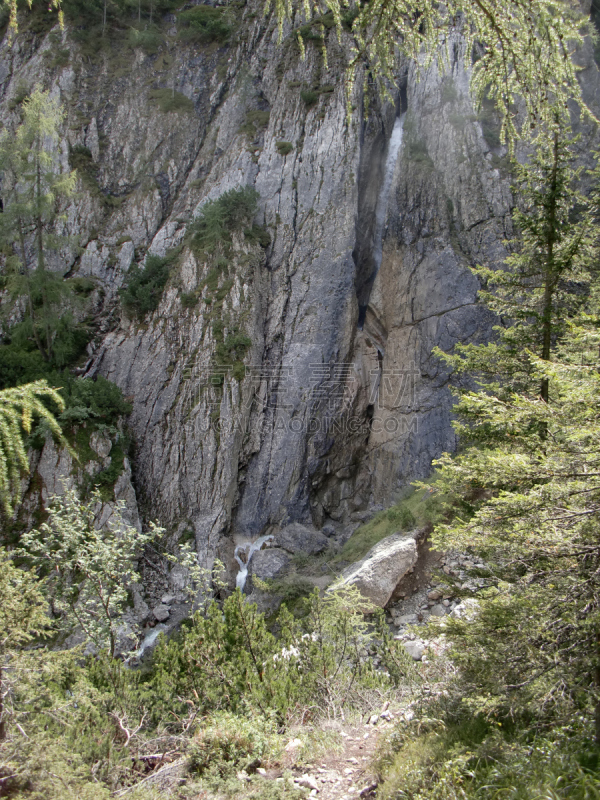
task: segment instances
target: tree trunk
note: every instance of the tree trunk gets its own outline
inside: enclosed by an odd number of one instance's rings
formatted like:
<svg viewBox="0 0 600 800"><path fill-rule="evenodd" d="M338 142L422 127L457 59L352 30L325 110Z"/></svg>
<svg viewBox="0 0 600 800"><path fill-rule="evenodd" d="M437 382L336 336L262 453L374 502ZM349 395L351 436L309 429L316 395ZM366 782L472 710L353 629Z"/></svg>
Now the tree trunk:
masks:
<svg viewBox="0 0 600 800"><path fill-rule="evenodd" d="M39 152L42 146L39 136L36 143L37 149L36 180L35 193L36 191L36 213L35 222L36 236L37 258L37 270L42 281L41 298L42 296L42 307L47 313L48 307L48 299L44 283L45 261L43 242L42 194L41 177L41 163ZM43 348L41 351L47 361L51 360L52 352L52 339L47 321L45 326L46 333L45 356Z"/></svg>
<svg viewBox="0 0 600 800"><path fill-rule="evenodd" d="M595 742L600 748L600 629L598 629L596 633L596 656L595 679L596 698L595 699Z"/></svg>
<svg viewBox="0 0 600 800"><path fill-rule="evenodd" d="M38 142L37 147L38 151L37 155L36 176L36 211L35 226L36 230L37 264L38 270L43 271L45 268L45 263L43 247L43 223L41 205L42 192L41 183L41 167L39 153L42 144Z"/></svg>
<svg viewBox="0 0 600 800"><path fill-rule="evenodd" d="M31 320L33 336L37 347L45 361L49 361L49 356L41 342L36 326L35 314L31 292L31 288L28 283L27 299L28 307L28 313ZM23 272L27 277L26 252L25 235L23 229L23 223L20 217L18 223L20 244L22 252L23 262Z"/></svg>
<svg viewBox="0 0 600 800"><path fill-rule="evenodd" d="M554 245L556 240L557 210L557 185L559 158L559 138L558 131L554 132L553 163L550 190L550 198L547 222L546 257L544 280L544 294L542 318L542 347L541 358L546 361L550 360L552 327L552 302L556 286L556 282L554 258ZM549 382L547 378L543 378L541 382L540 393L542 400L547 403L549 398Z"/></svg>
<svg viewBox="0 0 600 800"><path fill-rule="evenodd" d="M2 670L2 666L0 664L0 742L4 741L6 737L6 728L4 716L4 691Z"/></svg>

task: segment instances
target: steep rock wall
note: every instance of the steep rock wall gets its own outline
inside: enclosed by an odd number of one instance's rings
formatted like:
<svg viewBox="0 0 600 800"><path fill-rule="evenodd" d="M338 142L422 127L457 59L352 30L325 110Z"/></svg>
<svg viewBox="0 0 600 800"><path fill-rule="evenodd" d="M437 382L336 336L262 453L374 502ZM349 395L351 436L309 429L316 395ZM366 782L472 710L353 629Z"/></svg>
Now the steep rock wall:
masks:
<svg viewBox="0 0 600 800"><path fill-rule="evenodd" d="M458 36L449 43L452 59L447 73L399 65L393 104L371 97L367 116L362 81L357 81L348 118L342 77L348 49L329 35L327 67L318 48L310 45L304 62L291 37L278 46L275 25L246 6L236 46L199 48L167 40L155 56L136 51L124 68L107 59L88 63L66 34L53 33L71 53L66 67L50 67L51 36L23 37L0 50L0 99L8 126L18 124L18 110L9 110L22 82L50 87L68 110L62 158L66 165L68 146L85 145L93 157L93 172L68 210L67 230L82 233L83 255L74 248L60 255L69 268L98 280L94 301L100 332L90 352L87 375L101 374L116 382L134 405L129 422L135 441L133 478L144 515L179 531L193 530L202 558L210 560L227 534L258 535L270 526L291 522L357 521L429 471L432 459L454 446L448 374L430 350L489 336L492 320L476 303L477 284L467 267L475 263L501 264L510 227L511 194L502 172L505 151L494 141L493 116L474 112L468 89L470 57ZM205 284L211 265L186 247L185 228L207 200L250 184L260 194L258 222L270 232L272 242L266 250L240 233L233 240L229 284L221 277L218 316ZM160 255L177 246L184 248L157 310L140 323L122 313L116 295L131 265L149 251ZM394 175L381 267L371 288L374 217L387 143L399 109L407 111L404 140ZM245 354L246 377L217 368L217 344L238 329L253 342ZM167 87L191 100L194 107L163 114L150 92ZM316 104L308 108L299 90L320 86ZM181 294L197 291L200 303L185 309ZM248 134L249 112L263 112L262 121ZM368 304L363 328L359 328L359 303Z"/></svg>

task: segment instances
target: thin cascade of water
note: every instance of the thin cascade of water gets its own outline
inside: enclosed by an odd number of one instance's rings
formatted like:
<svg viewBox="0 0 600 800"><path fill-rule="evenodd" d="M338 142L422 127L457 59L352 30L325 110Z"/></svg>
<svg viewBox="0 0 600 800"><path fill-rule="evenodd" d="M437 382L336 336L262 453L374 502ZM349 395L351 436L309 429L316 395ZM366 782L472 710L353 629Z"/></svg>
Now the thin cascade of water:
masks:
<svg viewBox="0 0 600 800"><path fill-rule="evenodd" d="M395 121L390 140L386 160L383 184L377 202L374 234L373 241L374 279L380 267L382 259L383 239L384 229L387 213L389 197L396 164L402 143L404 122L406 113L402 113Z"/></svg>
<svg viewBox="0 0 600 800"><path fill-rule="evenodd" d="M138 650L135 651L129 655L125 662L127 664L133 660L134 661L141 658L147 649L153 646L160 633L166 631L166 626L159 625L145 636Z"/></svg>
<svg viewBox="0 0 600 800"><path fill-rule="evenodd" d="M237 546L234 552L234 556L240 568L236 577L236 587L243 591L247 579L249 564L254 553L262 548L265 543L274 538L273 535L266 535L256 540L254 543L248 542ZM237 553L246 551L248 547L245 563Z"/></svg>

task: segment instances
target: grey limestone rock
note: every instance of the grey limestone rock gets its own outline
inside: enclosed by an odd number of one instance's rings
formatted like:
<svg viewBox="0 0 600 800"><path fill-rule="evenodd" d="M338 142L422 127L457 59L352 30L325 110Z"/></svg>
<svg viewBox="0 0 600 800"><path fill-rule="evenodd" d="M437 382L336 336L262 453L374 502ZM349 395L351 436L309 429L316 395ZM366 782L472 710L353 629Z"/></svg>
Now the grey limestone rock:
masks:
<svg viewBox="0 0 600 800"><path fill-rule="evenodd" d="M249 569L249 573L262 579L268 579L275 578L283 574L287 568L290 562L290 557L285 551L277 548L267 548L253 554Z"/></svg>
<svg viewBox="0 0 600 800"><path fill-rule="evenodd" d="M446 615L446 610L444 606L440 604L435 604L430 610L431 616L442 617Z"/></svg>
<svg viewBox="0 0 600 800"><path fill-rule="evenodd" d="M257 0L250 0L240 13L243 36L225 52L179 44L169 59L135 50L126 80L108 73L98 80L97 66L82 60L72 41L70 66L54 69L44 56L51 43L44 33L22 47L0 42L0 109L6 130L16 130L20 115L10 107L22 84L46 86L67 109L59 160L67 169L69 148L87 146L96 169L97 192L81 183L60 224L80 243L53 257L52 267L94 279L93 313L100 322L86 374L114 380L134 407L127 424L135 441L135 488L128 467L117 485L132 524L141 525L135 496L143 496L146 515L173 530L193 529L201 563L210 565L224 539L236 533L255 538L275 526L282 530L281 549L321 548L320 527L330 535L386 506L416 478L427 477L433 459L455 448L450 371L431 354L434 345L450 351L457 342L487 341L494 319L477 301L478 283L468 267L477 264L500 267L506 255L505 241L513 236L505 149L487 138L470 95L471 54L459 33L451 33L446 44L453 60L443 75L434 60L420 69L399 62L392 104L372 98L366 115L362 80L355 81L349 119L343 79L351 37L328 37L329 60L325 66L319 48L308 48L304 61L274 36ZM260 196L255 223L268 229L272 242L265 248L240 232L233 236L227 274L220 277L217 304L206 286L212 264L186 247L188 229L206 201L243 186L253 186ZM142 265L148 252L162 256L183 247L158 308L141 320L132 319L120 308L117 295L134 263ZM403 143L394 170L384 227L382 265L374 275L373 233L389 138L399 110L406 111ZM38 458L43 500L74 480L72 462L48 444ZM162 113L148 93L157 81L193 100L193 108L181 113ZM251 343L238 363L213 374L226 343L242 333ZM588 97L600 96L591 45L579 54ZM308 110L295 85L335 86ZM243 129L248 115L258 110L268 115L251 142ZM169 591L183 590L187 576L173 569ZM197 294L198 303L184 307L182 293ZM289 141L294 149L283 157L276 142ZM406 542L402 559L409 564L414 543ZM290 533L294 523L311 532L311 537ZM24 504L32 518L35 499L31 491ZM581 148L595 145L591 133Z"/></svg>
<svg viewBox="0 0 600 800"><path fill-rule="evenodd" d="M322 552L328 548L329 541L327 536L313 528L299 523L292 523L276 533L274 537L274 545L292 553L302 552L311 555L315 555Z"/></svg>
<svg viewBox="0 0 600 800"><path fill-rule="evenodd" d="M407 652L415 661L419 661L422 659L425 649L425 647L423 643L417 640L413 641L407 641L403 643L404 647Z"/></svg>
<svg viewBox="0 0 600 800"><path fill-rule="evenodd" d="M168 619L170 615L170 611L169 607L161 603L152 610L153 615L155 619L159 622L164 622Z"/></svg>
<svg viewBox="0 0 600 800"><path fill-rule="evenodd" d="M417 562L417 548L415 536L400 533L384 538L370 550L363 559L343 571L340 582L336 585L352 584L356 586L364 597L376 605L383 608L388 603L401 580Z"/></svg>

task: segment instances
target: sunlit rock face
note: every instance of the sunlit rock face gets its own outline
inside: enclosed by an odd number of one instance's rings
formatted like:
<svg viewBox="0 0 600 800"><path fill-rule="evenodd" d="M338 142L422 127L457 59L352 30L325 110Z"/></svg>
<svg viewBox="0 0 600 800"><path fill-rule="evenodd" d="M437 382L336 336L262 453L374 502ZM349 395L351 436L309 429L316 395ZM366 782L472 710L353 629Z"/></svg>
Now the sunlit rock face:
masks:
<svg viewBox="0 0 600 800"><path fill-rule="evenodd" d="M343 81L349 41L329 35L327 66L319 48L308 43L304 62L290 37L278 46L276 28L252 2L242 9L236 45L202 48L171 42L151 56L135 50L125 71L109 62L84 60L66 32L61 46L70 48L68 64L59 68L45 54L53 45L48 35L0 48L0 101L7 126L18 125L18 108L9 110L22 82L47 86L63 102L67 115L60 158L67 165L69 148L87 147L94 165L97 192L83 181L63 223L82 245L58 255L55 267L93 277L99 332L90 352L87 375L101 374L118 384L134 407L128 423L133 438L132 479L144 520L157 519L173 533L193 530L199 555L207 563L233 534L255 538L294 523L319 529L358 522L430 471L432 459L455 446L448 372L431 350L489 338L493 319L476 303L478 284L468 267L482 263L501 266L512 231L506 156L491 109L474 110L468 90L471 58L458 34L449 43L447 72L399 64L390 104L364 94L360 75L348 105ZM235 232L226 268L212 297L206 283L212 264L190 251L185 232L205 202L247 185L259 193L256 223L271 235L267 246L241 231ZM162 255L181 246L158 309L141 321L128 319L117 301L129 269L149 252ZM235 333L248 337L241 370L228 369L217 349ZM167 87L193 103L164 113L150 92ZM598 81L590 50L581 52L588 95L594 98ZM402 143L390 161L390 139L398 116L403 115ZM301 95L306 87L320 89L312 106ZM196 292L197 303L185 306L181 297ZM136 501L128 485L122 490L129 506ZM390 176L384 205L380 201L386 173Z"/></svg>

